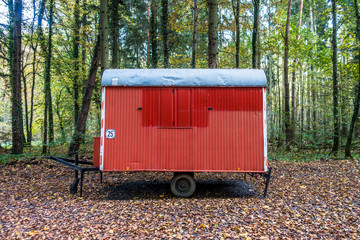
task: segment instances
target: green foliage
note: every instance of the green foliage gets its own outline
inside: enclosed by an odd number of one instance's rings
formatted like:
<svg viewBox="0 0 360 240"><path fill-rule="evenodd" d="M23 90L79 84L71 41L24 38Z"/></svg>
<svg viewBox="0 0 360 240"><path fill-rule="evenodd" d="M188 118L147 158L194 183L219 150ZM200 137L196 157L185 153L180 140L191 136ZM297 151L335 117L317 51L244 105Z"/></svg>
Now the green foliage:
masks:
<svg viewBox="0 0 360 240"><path fill-rule="evenodd" d="M341 153L335 157L330 155L329 156L329 151L325 150L303 150L295 149L292 151L285 151L285 149L277 149L269 152L269 161L273 161L277 160L289 162L306 162L324 160L322 161L337 160L346 160L344 153ZM358 151L353 154L353 160L358 161L360 161L360 151Z"/></svg>
<svg viewBox="0 0 360 240"><path fill-rule="evenodd" d="M24 148L24 153L19 155L15 155L10 153L10 151L6 151L5 153L0 154L0 165L5 164L16 161L21 161L27 159L37 158L41 155L41 151L40 146L36 146L38 147L30 147ZM5 150L1 150L0 148L0 151L4 151Z"/></svg>

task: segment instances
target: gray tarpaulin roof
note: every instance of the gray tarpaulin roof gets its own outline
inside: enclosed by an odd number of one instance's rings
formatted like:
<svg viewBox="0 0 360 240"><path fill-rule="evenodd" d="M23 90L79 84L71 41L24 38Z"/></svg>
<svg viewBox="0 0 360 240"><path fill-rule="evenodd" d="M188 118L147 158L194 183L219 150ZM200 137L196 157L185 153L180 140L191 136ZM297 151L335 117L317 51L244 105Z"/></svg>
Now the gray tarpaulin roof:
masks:
<svg viewBox="0 0 360 240"><path fill-rule="evenodd" d="M251 69L108 69L103 72L101 84L103 86L185 86L195 87L200 86L247 86L251 87L253 86L266 87L266 77L263 70Z"/></svg>

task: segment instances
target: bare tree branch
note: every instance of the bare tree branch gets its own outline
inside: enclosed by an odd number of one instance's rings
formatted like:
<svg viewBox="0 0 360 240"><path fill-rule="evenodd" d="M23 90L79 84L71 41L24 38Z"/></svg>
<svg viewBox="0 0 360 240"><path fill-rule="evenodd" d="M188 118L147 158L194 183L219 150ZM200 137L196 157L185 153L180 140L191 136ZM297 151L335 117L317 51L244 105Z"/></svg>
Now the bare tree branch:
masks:
<svg viewBox="0 0 360 240"><path fill-rule="evenodd" d="M4 56L0 55L0 58L6 60L6 61L10 61L10 59Z"/></svg>
<svg viewBox="0 0 360 240"><path fill-rule="evenodd" d="M9 74L1 73L0 72L0 77L9 77L10 75Z"/></svg>

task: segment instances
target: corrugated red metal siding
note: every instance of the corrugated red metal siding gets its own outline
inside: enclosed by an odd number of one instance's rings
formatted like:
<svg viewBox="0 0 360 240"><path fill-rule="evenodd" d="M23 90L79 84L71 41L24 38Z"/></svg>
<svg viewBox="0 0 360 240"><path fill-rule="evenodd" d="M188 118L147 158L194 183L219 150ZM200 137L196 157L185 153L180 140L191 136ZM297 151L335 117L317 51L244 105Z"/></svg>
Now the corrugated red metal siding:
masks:
<svg viewBox="0 0 360 240"><path fill-rule="evenodd" d="M100 137L95 137L93 138L94 140L94 147L93 162L93 166L95 167L99 167L100 163L99 165L100 155Z"/></svg>
<svg viewBox="0 0 360 240"><path fill-rule="evenodd" d="M238 172L264 172L264 140L263 117L263 88L257 87L235 87L209 88L205 87L189 88L156 88L106 87L105 124L105 129L115 129L116 133L115 139L104 139L104 152L103 171L191 171L195 172L206 171L221 172L225 171Z"/></svg>

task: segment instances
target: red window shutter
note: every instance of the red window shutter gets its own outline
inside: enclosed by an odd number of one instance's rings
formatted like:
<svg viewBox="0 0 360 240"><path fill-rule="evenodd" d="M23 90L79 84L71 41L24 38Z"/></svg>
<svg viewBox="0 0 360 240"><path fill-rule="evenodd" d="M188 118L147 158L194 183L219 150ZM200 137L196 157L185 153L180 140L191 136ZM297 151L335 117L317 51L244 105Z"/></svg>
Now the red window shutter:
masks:
<svg viewBox="0 0 360 240"><path fill-rule="evenodd" d="M160 127L174 127L174 90L172 89L160 89Z"/></svg>
<svg viewBox="0 0 360 240"><path fill-rule="evenodd" d="M154 89L148 88L143 90L143 102L141 110L142 110L142 125L146 127L155 127L159 126L160 122L159 123L160 107L160 90L158 89Z"/></svg>
<svg viewBox="0 0 360 240"><path fill-rule="evenodd" d="M176 103L175 120L176 118L175 126L178 127L191 127L191 90L189 89L177 89L176 92Z"/></svg>
<svg viewBox="0 0 360 240"><path fill-rule="evenodd" d="M209 103L209 90L207 89L193 89L192 92L192 100L193 104L192 113L192 126L195 127L207 127L208 125L208 107L212 107Z"/></svg>

